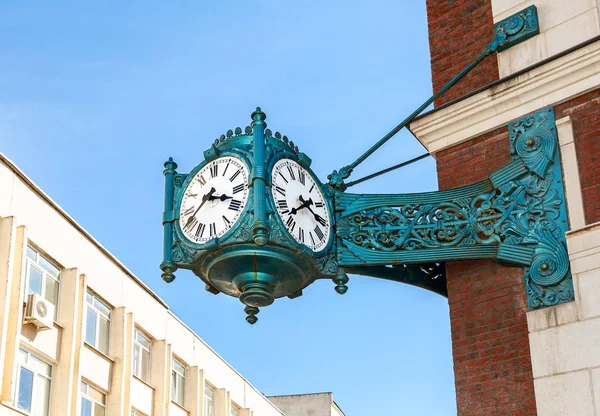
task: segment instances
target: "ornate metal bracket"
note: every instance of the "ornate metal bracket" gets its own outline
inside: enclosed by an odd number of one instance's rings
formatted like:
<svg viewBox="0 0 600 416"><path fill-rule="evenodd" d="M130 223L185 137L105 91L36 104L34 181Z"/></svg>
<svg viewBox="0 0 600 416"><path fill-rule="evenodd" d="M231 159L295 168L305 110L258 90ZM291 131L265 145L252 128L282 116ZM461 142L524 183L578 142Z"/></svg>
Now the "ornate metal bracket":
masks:
<svg viewBox="0 0 600 416"><path fill-rule="evenodd" d="M408 264L438 263L448 261L474 259L493 259L508 265L524 267L526 287L530 309L534 309L574 300L573 288L564 234L568 227L553 109L545 109L509 124L509 131L512 162L483 181L469 186L437 192L410 194L368 195L337 193L335 206L338 213L337 229L338 245L337 254L339 265L347 271L387 278L394 276L394 268ZM444 295L439 283L433 284L425 278L415 283Z"/></svg>
<svg viewBox="0 0 600 416"><path fill-rule="evenodd" d="M532 5L494 24L495 39L498 43L496 49L499 53L540 33L536 5Z"/></svg>

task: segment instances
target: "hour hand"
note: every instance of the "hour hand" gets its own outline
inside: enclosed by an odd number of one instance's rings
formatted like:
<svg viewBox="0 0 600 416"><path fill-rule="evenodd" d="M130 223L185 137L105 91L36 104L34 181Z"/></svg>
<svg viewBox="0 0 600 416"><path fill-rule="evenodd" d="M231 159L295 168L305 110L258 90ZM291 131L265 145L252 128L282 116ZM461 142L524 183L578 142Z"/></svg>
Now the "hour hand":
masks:
<svg viewBox="0 0 600 416"><path fill-rule="evenodd" d="M234 197L230 196L225 195L227 194L223 194L219 196L215 196L211 195L210 198L211 202L213 200L217 200L224 201L228 199L232 199Z"/></svg>

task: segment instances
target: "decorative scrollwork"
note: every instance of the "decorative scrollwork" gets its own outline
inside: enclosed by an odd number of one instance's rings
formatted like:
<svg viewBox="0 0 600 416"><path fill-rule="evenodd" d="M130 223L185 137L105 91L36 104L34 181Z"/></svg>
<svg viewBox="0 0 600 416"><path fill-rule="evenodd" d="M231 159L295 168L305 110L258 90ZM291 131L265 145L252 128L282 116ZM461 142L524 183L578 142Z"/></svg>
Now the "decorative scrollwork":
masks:
<svg viewBox="0 0 600 416"><path fill-rule="evenodd" d="M501 261L526 266L526 279L530 308L536 308L574 299L564 234L566 230L566 214L554 123L553 112L549 108L509 124L512 158L526 168L513 170L509 164L505 172L516 172L515 177L509 178L499 170L504 179L494 188L489 181L456 190L391 197L391 196L339 194L335 204L341 212L337 225L337 236L341 239L338 250L341 266L356 266L374 261L376 252L378 264L400 262L410 258L433 261L444 261L460 258L473 258L473 247L495 246L499 249L478 252L478 258L495 258ZM397 201L398 205L389 205L391 201Z"/></svg>
<svg viewBox="0 0 600 416"><path fill-rule="evenodd" d="M319 270L322 274L329 275L335 275L339 269L337 259L334 252L327 255L319 258L318 257L317 262Z"/></svg>
<svg viewBox="0 0 600 416"><path fill-rule="evenodd" d="M494 26L494 30L495 36L492 44L495 50L501 51L532 37L539 33L539 26L536 7L533 5L498 22Z"/></svg>

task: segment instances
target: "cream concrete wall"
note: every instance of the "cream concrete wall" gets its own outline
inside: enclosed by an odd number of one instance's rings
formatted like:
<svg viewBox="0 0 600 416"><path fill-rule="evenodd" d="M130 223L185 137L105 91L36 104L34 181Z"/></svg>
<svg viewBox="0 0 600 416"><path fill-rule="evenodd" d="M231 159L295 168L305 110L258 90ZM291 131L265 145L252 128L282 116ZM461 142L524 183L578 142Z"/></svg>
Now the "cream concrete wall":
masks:
<svg viewBox="0 0 600 416"><path fill-rule="evenodd" d="M169 311L167 305L71 218L9 161L0 155L0 217L15 217L10 226L10 230L20 229L22 247L25 225L28 240L50 256L64 269L74 270L76 276L82 275L79 286L68 287L72 294L83 298L86 290L90 288L115 308L111 325L110 349L107 357L88 346L82 346L81 320L74 326L75 316L71 313L59 313L58 321L52 330L38 331L31 325L13 325L20 319L17 314L2 316L0 328L1 350L7 347L7 336L1 336L13 326L18 334L19 343L53 365L55 373L59 367L73 372L74 382L64 384L69 389L79 384L79 375L107 393L107 408L111 416L129 416L130 405L147 414L166 415L201 415L202 395L205 380L217 388L223 398L222 412L228 412L230 399L243 407L248 415L263 416L276 416L284 414ZM139 327L154 340L160 340L153 354L151 387L131 376L132 332L134 327ZM187 391L185 410L170 403L170 366L172 353L189 366L190 371L196 371L196 378L190 372L189 383L199 389L197 393ZM74 359L66 367L60 360L61 332L69 330L69 341L66 347L79 345L80 358ZM12 387L14 367L9 365L10 374L2 375L0 414L11 407L13 398L2 388L4 381ZM23 259L22 249L18 249L15 238L11 238L10 246L3 251L11 256L10 270L20 270ZM5 287L2 302L15 302L9 297L10 289ZM83 319L83 303L74 308L69 308L69 312L81 307L79 318ZM76 387L71 396L80 394ZM79 402L76 396L72 403ZM11 410L9 414L19 414Z"/></svg>
<svg viewBox="0 0 600 416"><path fill-rule="evenodd" d="M306 394L302 394L282 396L270 396L269 399L278 406L281 410L285 412L286 416L344 416L343 412L338 407L333 400L333 395L329 392L324 393Z"/></svg>
<svg viewBox="0 0 600 416"><path fill-rule="evenodd" d="M154 389L145 383L138 379L134 377L131 383L131 406L140 411L148 415L152 415L153 403Z"/></svg>
<svg viewBox="0 0 600 416"><path fill-rule="evenodd" d="M599 14L597 0L492 0L493 20L497 22L533 4L537 7L540 29L540 34L518 45L499 53L497 56L500 78L507 76L572 47L600 34Z"/></svg>
<svg viewBox="0 0 600 416"><path fill-rule="evenodd" d="M554 307L528 313L528 321L536 399L539 416L600 416L600 329L600 222L566 234L576 294L576 302L561 305Z"/></svg>
<svg viewBox="0 0 600 416"><path fill-rule="evenodd" d="M81 352L81 362L80 366L81 376L90 381L91 381L98 387L105 391L109 391L110 386L111 368L112 361L98 352L93 350L90 346L85 345Z"/></svg>

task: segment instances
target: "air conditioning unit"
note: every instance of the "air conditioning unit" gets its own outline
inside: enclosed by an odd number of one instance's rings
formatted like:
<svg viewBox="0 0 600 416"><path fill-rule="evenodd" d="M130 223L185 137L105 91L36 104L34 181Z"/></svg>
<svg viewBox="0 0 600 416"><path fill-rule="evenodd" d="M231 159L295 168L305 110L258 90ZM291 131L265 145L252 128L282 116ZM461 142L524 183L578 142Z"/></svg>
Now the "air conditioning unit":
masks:
<svg viewBox="0 0 600 416"><path fill-rule="evenodd" d="M55 306L43 297L34 293L28 294L24 318L24 323L31 323L38 327L38 329L43 330L51 329L53 327L54 317L54 310Z"/></svg>

